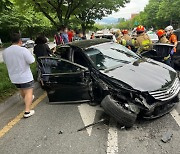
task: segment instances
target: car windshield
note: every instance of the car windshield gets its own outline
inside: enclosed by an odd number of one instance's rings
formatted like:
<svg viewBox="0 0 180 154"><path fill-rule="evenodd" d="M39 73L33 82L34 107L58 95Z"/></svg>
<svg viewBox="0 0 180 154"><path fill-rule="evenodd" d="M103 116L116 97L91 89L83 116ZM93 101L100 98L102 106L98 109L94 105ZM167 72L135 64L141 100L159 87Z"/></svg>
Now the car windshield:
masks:
<svg viewBox="0 0 180 154"><path fill-rule="evenodd" d="M90 59L93 63L96 68L100 70L107 70L112 69L123 66L126 64L128 64L135 61L139 59L140 57L125 47L119 44L115 43L102 43L104 44L97 45L87 49L85 52Z"/></svg>

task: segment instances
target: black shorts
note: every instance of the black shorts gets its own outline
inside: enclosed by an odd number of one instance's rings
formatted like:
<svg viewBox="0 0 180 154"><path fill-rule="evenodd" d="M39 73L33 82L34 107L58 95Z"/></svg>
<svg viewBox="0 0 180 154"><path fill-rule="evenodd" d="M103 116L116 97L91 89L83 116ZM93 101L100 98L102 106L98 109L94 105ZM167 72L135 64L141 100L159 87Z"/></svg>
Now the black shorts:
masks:
<svg viewBox="0 0 180 154"><path fill-rule="evenodd" d="M19 89L24 89L33 88L34 86L34 81L30 81L30 82L19 84L13 84Z"/></svg>

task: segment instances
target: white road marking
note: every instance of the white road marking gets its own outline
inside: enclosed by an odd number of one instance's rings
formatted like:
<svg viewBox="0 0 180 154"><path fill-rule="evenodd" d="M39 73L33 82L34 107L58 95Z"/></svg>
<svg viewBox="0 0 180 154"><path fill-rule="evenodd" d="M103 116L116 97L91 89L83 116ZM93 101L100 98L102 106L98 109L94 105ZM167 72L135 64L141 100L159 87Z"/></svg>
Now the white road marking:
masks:
<svg viewBox="0 0 180 154"><path fill-rule="evenodd" d="M109 125L108 139L107 144L107 154L114 154L118 153L118 139L117 126L117 122L113 119L111 117Z"/></svg>
<svg viewBox="0 0 180 154"><path fill-rule="evenodd" d="M93 106L95 107L88 105L90 104L82 104L78 106L78 107L80 114L85 126L93 123L94 121L95 116L96 114L96 110L101 110L103 109L98 106ZM92 130L92 126L87 128L86 128L88 135L91 136Z"/></svg>
<svg viewBox="0 0 180 154"><path fill-rule="evenodd" d="M173 109L170 113L180 127L180 116L178 112L174 109L174 111Z"/></svg>

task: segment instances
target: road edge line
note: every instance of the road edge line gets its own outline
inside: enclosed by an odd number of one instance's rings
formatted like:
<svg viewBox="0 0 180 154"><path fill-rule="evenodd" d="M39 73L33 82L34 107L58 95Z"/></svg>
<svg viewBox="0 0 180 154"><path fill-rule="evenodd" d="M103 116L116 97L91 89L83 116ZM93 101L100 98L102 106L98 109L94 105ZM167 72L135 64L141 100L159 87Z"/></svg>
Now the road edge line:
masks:
<svg viewBox="0 0 180 154"><path fill-rule="evenodd" d="M18 113L20 114L17 116L12 120L5 126L0 130L0 138L2 138L12 127L13 129L13 126L17 124L23 117L24 113L24 111L20 112L22 113ZM44 94L43 94L35 101L33 103L31 107L31 109L34 109L47 95L45 91Z"/></svg>

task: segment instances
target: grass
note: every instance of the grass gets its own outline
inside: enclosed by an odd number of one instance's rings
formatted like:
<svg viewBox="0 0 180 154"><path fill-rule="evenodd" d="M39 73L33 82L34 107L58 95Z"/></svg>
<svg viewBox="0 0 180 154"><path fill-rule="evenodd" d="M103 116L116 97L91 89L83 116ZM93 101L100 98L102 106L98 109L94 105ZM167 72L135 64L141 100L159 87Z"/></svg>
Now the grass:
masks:
<svg viewBox="0 0 180 154"><path fill-rule="evenodd" d="M10 46L11 44L11 42L6 42L8 43L3 43L2 48L6 48Z"/></svg>
<svg viewBox="0 0 180 154"><path fill-rule="evenodd" d="M16 92L17 92L17 88L12 84L9 78L6 66L4 63L0 63L0 103L1 103L6 99L11 96ZM34 63L31 65L31 69L35 80L37 78L36 63Z"/></svg>

